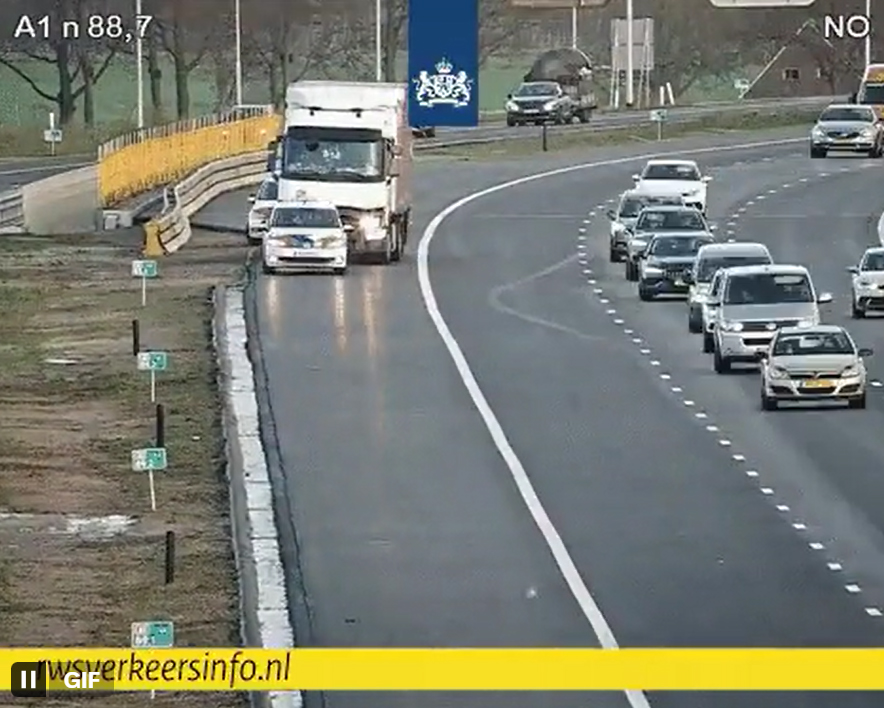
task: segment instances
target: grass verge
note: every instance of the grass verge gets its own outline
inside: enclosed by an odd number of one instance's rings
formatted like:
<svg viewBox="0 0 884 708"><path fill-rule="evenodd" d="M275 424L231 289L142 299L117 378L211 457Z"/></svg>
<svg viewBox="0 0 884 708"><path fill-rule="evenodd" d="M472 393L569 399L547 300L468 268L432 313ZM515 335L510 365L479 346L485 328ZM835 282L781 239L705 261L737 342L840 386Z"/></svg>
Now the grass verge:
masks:
<svg viewBox="0 0 884 708"><path fill-rule="evenodd" d="M657 127L653 125L630 126L601 131L558 130L553 127L548 130L547 152L551 152L636 143L658 144L668 140L706 133L723 133L771 129L813 123L819 111L793 110L779 112L723 113L688 122L663 125L663 141L657 141ZM455 146L445 148L421 150L419 156L424 157L446 157L462 161L497 159L517 159L542 153L541 128L512 128L513 131L529 131L522 138L497 142Z"/></svg>
<svg viewBox="0 0 884 708"><path fill-rule="evenodd" d="M129 646L130 622L168 618L176 623L176 644L183 646L235 646L239 644L236 576L231 547L214 353L211 344L211 285L238 276L243 260L241 241L215 235L211 245L160 262L161 278L149 287L147 307L141 308L139 284L128 276L134 249L81 240L7 237L0 241L0 497L0 542L5 550L0 572L0 639L5 646ZM143 348L169 351L170 371L158 374L157 395L165 407L169 470L156 474L158 512L151 512L147 475L130 470L130 450L152 445L154 412L147 375L136 370L131 341L131 319L140 320ZM245 707L245 697L237 694L159 694L153 702L146 693L126 697L127 706ZM176 578L164 586L164 535L168 529L176 531ZM62 703L70 707L119 705L119 697L70 695Z"/></svg>

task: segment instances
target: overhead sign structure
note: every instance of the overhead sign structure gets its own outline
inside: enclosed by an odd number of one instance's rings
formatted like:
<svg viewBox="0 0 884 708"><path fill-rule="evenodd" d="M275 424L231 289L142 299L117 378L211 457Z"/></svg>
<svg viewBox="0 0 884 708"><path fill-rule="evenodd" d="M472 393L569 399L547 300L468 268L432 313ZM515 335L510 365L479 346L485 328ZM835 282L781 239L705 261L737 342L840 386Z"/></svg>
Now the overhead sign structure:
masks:
<svg viewBox="0 0 884 708"><path fill-rule="evenodd" d="M808 7L814 4L815 0L709 0L713 6L723 8L769 8L792 7Z"/></svg>
<svg viewBox="0 0 884 708"><path fill-rule="evenodd" d="M633 40L632 51L633 60L632 65L635 72L649 72L654 70L654 18L635 18L632 22L633 31L632 36ZM625 71L628 64L628 55L629 51L628 40L628 23L626 19L619 18L611 20L611 45L612 49L611 66L616 67L621 71Z"/></svg>

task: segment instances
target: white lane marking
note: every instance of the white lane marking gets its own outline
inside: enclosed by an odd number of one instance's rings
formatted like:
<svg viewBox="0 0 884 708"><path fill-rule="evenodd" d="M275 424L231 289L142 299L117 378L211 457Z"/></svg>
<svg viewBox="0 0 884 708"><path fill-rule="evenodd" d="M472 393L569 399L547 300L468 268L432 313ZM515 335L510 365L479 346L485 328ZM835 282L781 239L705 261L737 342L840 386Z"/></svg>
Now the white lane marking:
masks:
<svg viewBox="0 0 884 708"><path fill-rule="evenodd" d="M616 318L612 321L617 325L621 325L625 322L622 319Z"/></svg>
<svg viewBox="0 0 884 708"><path fill-rule="evenodd" d="M609 304L609 299L604 298L600 298L599 302L602 304Z"/></svg>
<svg viewBox="0 0 884 708"><path fill-rule="evenodd" d="M724 447L728 447L731 446L732 442L728 439L719 439L719 444Z"/></svg>
<svg viewBox="0 0 884 708"><path fill-rule="evenodd" d="M671 380L671 375L667 373L661 373L660 375L660 379L666 381Z"/></svg>
<svg viewBox="0 0 884 708"><path fill-rule="evenodd" d="M606 314L611 315L615 315L616 313L616 309L608 309L607 311L606 309Z"/></svg>
<svg viewBox="0 0 884 708"><path fill-rule="evenodd" d="M641 354L646 355L650 354L651 350L646 348L641 348L640 351Z"/></svg>
<svg viewBox="0 0 884 708"><path fill-rule="evenodd" d="M811 542L810 544L809 542L809 547L813 550L825 550L825 545L819 542Z"/></svg>
<svg viewBox="0 0 884 708"><path fill-rule="evenodd" d="M622 331L624 331L624 334L631 335L633 334L633 330L629 328L626 328Z"/></svg>
<svg viewBox="0 0 884 708"><path fill-rule="evenodd" d="M783 512L789 512L790 510L790 506L781 504L776 507L778 511Z"/></svg>
<svg viewBox="0 0 884 708"><path fill-rule="evenodd" d="M759 476L758 472L754 470L748 470L744 473L749 477L754 478L756 478Z"/></svg>
<svg viewBox="0 0 884 708"><path fill-rule="evenodd" d="M867 614L873 617L882 617L884 614L881 610L875 607L866 607L865 610Z"/></svg>
<svg viewBox="0 0 884 708"><path fill-rule="evenodd" d="M848 593L856 594L861 592L861 587L857 584L849 584L844 586Z"/></svg>
<svg viewBox="0 0 884 708"><path fill-rule="evenodd" d="M695 418L703 420L708 418L708 415L704 412L700 411L702 412L699 412L695 413Z"/></svg>
<svg viewBox="0 0 884 708"><path fill-rule="evenodd" d="M718 432L719 430L718 426L714 425L707 425L705 429L709 432Z"/></svg>
<svg viewBox="0 0 884 708"><path fill-rule="evenodd" d="M807 529L807 527L804 523L800 522L796 522L792 524L792 526L795 530L799 530L802 531Z"/></svg>
<svg viewBox="0 0 884 708"><path fill-rule="evenodd" d="M424 231L418 246L418 279L422 297L432 322L449 353L463 383L482 418L495 445L508 468L526 507L544 539L569 589L603 648L620 648L611 628L579 572L562 539L541 502L521 461L513 449L474 375L460 347L440 311L432 285L429 272L429 248L442 223L455 211L483 197L524 184L551 177L599 167L643 161L655 157L727 152L789 144L804 143L805 137L785 140L765 141L665 153L654 153L586 163L533 174L493 186L468 195L454 202L434 216ZM643 691L626 690L625 695L632 708L651 708ZM613 203L613 198L606 203Z"/></svg>
<svg viewBox="0 0 884 708"><path fill-rule="evenodd" d="M764 487L760 489L761 493L765 495L772 495L774 494L774 490L768 487Z"/></svg>
<svg viewBox="0 0 884 708"><path fill-rule="evenodd" d="M678 386L674 386L670 388L673 393L680 393L684 390L680 387Z"/></svg>
<svg viewBox="0 0 884 708"><path fill-rule="evenodd" d="M829 562L828 564L827 562L827 567L832 571L836 572L844 570L842 564L835 562Z"/></svg>
<svg viewBox="0 0 884 708"><path fill-rule="evenodd" d="M737 462L744 462L746 458L741 454L737 453L732 455L732 459Z"/></svg>
<svg viewBox="0 0 884 708"><path fill-rule="evenodd" d="M692 407L696 404L693 400L687 399L683 401L684 405L688 407Z"/></svg>

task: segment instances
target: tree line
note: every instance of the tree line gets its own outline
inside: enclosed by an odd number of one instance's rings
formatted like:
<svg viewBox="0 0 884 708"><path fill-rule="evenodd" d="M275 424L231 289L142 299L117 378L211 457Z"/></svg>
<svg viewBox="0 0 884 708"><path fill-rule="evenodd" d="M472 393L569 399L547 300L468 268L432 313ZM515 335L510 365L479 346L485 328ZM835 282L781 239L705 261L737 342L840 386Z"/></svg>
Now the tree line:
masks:
<svg viewBox="0 0 884 708"><path fill-rule="evenodd" d="M235 0L143 0L143 21L134 18L134 0L3 0L4 9L0 16L0 64L19 76L37 95L54 104L62 126L79 114L87 127L95 124L94 88L110 66L123 61L134 65L135 42L109 31L108 16L119 15L128 35L142 30L146 96L152 122L191 117L191 78L196 68L213 72L218 110L235 101ZM265 81L267 101L280 104L287 84L306 75L338 75L356 79L374 78L374 2L367 0L240 0L244 75ZM655 83L670 82L678 95L703 77L723 76L747 65L763 65L811 16L822 29L824 15L862 12L865 0L818 0L809 8L757 9L718 9L707 0L635 0L635 16L655 18ZM529 10L511 7L509 0L480 0L480 60L515 52L526 27L570 23L568 10ZM819 42L819 34L805 33L797 41L808 42L823 77L835 77L862 71L862 42L847 40ZM610 19L625 16L622 0L611 0L606 7L580 11L580 44L599 65L610 61ZM403 79L398 60L406 42L407 0L383 0L383 74L387 80ZM40 83L32 67L49 66L58 83L52 88ZM173 72L173 97L163 96L163 70ZM64 21L80 26L78 38L61 33ZM104 33L86 30L96 16L105 18ZM22 32L22 18L27 18L36 32Z"/></svg>

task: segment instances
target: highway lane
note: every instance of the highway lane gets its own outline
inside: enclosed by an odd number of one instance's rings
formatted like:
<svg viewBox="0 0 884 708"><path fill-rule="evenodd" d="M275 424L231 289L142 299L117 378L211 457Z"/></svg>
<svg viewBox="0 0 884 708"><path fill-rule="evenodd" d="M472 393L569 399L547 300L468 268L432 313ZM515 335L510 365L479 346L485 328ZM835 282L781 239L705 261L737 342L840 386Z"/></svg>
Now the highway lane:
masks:
<svg viewBox="0 0 884 708"><path fill-rule="evenodd" d="M758 380L751 367L727 377L713 373L709 356L701 353L699 337L686 335L686 314L682 303L638 304L634 285L623 282L620 267L604 266L600 249L594 250L603 286L624 319L646 338L657 356L713 419L761 474L761 486L772 490L771 503L788 506L788 521L806 524L808 540L825 544L824 561L844 567L842 585L858 584L863 608L884 608L884 528L880 511L883 489L877 474L884 453L874 433L880 426L880 389L871 389L869 411L786 411L767 415L758 411ZM729 206L735 237L766 241L777 259L804 263L810 267L820 288L833 290L838 300L824 311L828 320L847 324L862 343L878 344L876 321L851 322L845 313L849 306L849 280L844 270L868 244L877 241L873 224L883 204L871 185L879 166L862 160L842 160L819 163L800 158L783 164L779 179L755 187L763 198L749 194L740 195L740 201ZM881 380L883 361L870 359L871 374ZM601 239L601 223L590 237L593 248Z"/></svg>
<svg viewBox="0 0 884 708"><path fill-rule="evenodd" d="M84 156L76 156L53 158L10 158L0 160L0 193L17 188L29 183L49 177L56 174L91 164L94 161Z"/></svg>
<svg viewBox="0 0 884 708"><path fill-rule="evenodd" d="M573 259L582 215L604 211L586 201L582 183L571 178L555 178L491 196L466 207L445 223L432 275L440 307L503 427L615 631L623 645L878 646L884 638L884 625L865 614L865 597L853 597L844 588L856 575L840 579L808 545L817 529L794 530L747 475L746 459L767 474L770 465L757 462L762 452L802 453L801 465L780 454L781 474L795 476L822 500L814 480L821 463L800 449L809 443L769 423L764 438L740 435L735 420L766 419L757 409L757 381L737 376L697 389L696 379L712 369L709 361L699 375L693 360L700 358L697 338L687 334L684 303L638 303L633 286L622 281L622 267L605 267L607 234L598 220L590 220L588 275ZM726 217L752 195L825 170L801 156L719 170L711 188L713 216ZM697 706L709 704L710 696L669 694L651 697L653 706ZM777 706L830 706L832 696L791 694L776 697ZM855 528L846 541L870 563L877 538ZM739 389L744 405L712 432L704 427L719 422L718 408L729 406L729 385ZM607 194L613 195L627 183L632 166L607 168ZM733 694L714 697L715 706L758 706L760 697ZM875 706L880 697L854 694L837 698L840 705ZM881 461L864 469L867 493L876 491L867 478L881 469ZM814 432L821 450L833 441L822 426ZM800 432L802 421L786 414L782 419ZM808 223L794 227L797 249ZM837 213L831 201L818 208ZM856 573L846 556L842 567Z"/></svg>
<svg viewBox="0 0 884 708"><path fill-rule="evenodd" d="M324 645L527 645L593 644L592 632L565 588L428 321L417 291L411 257L395 268L357 267L343 281L327 278L258 278L256 291L260 332L271 383L270 399L287 485L287 503L299 535L303 584L291 577L294 606L308 608L311 621L298 627L301 643ZM529 241L509 222L494 217L493 203L464 227L442 233L431 254L431 269L442 300L453 287L460 309L491 313L490 290L573 254L580 213L617 188L634 166L560 178L561 191L575 203L565 218L555 212L557 198L545 191L544 204ZM615 570L613 595L624 594L619 607L630 605L626 640L642 643L654 615L671 627L685 601L669 604L641 592L656 575L662 597L671 601L678 588L652 560L657 551L637 531L620 551L619 528L605 526L614 519L624 523L638 513L623 489L611 489L607 474L587 508L565 510L582 563L600 563L585 570L593 591L602 574ZM418 226L458 195L528 172L579 161L579 155L559 155L532 163L471 163L465 170L435 161L420 164L417 179ZM527 367L535 372L545 350L558 351L560 333L529 334L531 326L509 315L497 315L503 337L484 337L476 357L488 367L499 358L523 409L533 408L534 391L546 382L523 375L525 362L501 351L523 347L536 360ZM464 696L328 695L331 706L374 705L587 705L586 696ZM612 371L588 366L594 359L566 347L556 360L585 369L587 392L563 393L573 419L594 406ZM560 430L526 410L516 439L561 465ZM621 343L611 340L604 315L580 323L590 337L599 337L596 361L627 361ZM246 214L243 194L219 199L200 216L238 227ZM551 481L557 499L580 472L569 468L559 474L546 463L530 472ZM717 156L718 164L765 157L765 149ZM620 431L608 427L604 452L588 449L586 459L604 459ZM709 136L687 142L695 147L748 138ZM594 152L604 157L645 152L647 145ZM675 518L653 499L656 529ZM591 705L623 705L619 696L593 696ZM522 297L524 292L498 292L504 308ZM692 441L690 429L678 429L671 437L684 446ZM536 238L536 228L554 228L555 243ZM592 539L582 530L581 513L594 517ZM688 535L674 539L668 559L686 547ZM641 416L633 434L639 438L653 421ZM705 471L693 464L681 474L686 481ZM694 616L685 637L704 623ZM627 468L639 459L621 451ZM550 297L541 278L539 300ZM729 548L746 563L746 555L731 544ZM552 399L541 394L543 412ZM702 457L716 454L707 444ZM566 262L557 276L574 266Z"/></svg>

